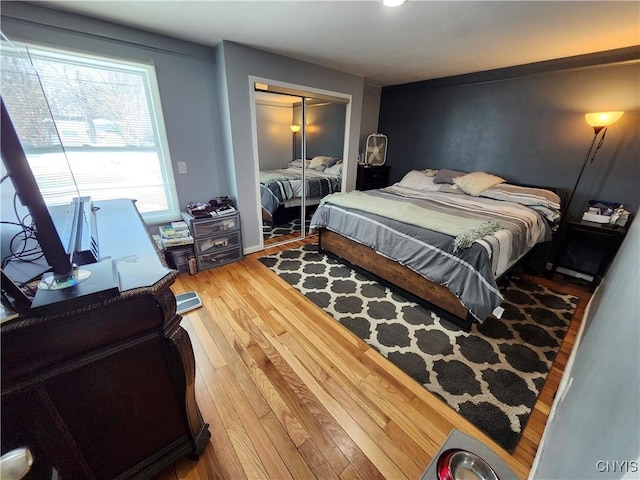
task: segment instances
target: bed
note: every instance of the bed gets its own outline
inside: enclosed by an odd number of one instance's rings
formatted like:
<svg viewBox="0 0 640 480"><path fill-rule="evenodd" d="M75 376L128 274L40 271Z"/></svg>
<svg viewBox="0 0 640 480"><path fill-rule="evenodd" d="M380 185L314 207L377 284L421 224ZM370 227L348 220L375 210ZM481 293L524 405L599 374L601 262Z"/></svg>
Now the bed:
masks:
<svg viewBox="0 0 640 480"><path fill-rule="evenodd" d="M289 208L301 205L303 192L302 176L303 172L301 160L296 160L289 163L287 168L267 171L260 171L260 185L263 219L273 224L277 224L276 212L284 208ZM306 161L304 172L305 178L304 188L306 205L317 205L325 195L341 191L342 173L342 160L337 158L325 156L319 156Z"/></svg>
<svg viewBox="0 0 640 480"><path fill-rule="evenodd" d="M552 232L560 217L560 197L551 190L507 184L503 179L481 172L463 173L452 176L448 170L436 171L411 171L399 182L385 189L339 193L325 197L312 218L310 228L319 230L319 248L437 307L450 315L467 329L473 321L481 323L491 314L499 315L502 296L497 284L498 278L507 272L537 244L550 240Z"/></svg>

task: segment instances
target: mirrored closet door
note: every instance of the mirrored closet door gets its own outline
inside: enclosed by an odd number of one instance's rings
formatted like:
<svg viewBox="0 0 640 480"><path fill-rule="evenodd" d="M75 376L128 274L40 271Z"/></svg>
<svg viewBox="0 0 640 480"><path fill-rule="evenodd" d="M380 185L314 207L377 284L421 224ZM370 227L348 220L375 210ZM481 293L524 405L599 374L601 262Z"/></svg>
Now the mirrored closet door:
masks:
<svg viewBox="0 0 640 480"><path fill-rule="evenodd" d="M302 238L308 234L309 221L322 197L341 189L346 120L346 103L341 99L323 98L303 92L256 84L255 101L256 122L262 227L265 247Z"/></svg>

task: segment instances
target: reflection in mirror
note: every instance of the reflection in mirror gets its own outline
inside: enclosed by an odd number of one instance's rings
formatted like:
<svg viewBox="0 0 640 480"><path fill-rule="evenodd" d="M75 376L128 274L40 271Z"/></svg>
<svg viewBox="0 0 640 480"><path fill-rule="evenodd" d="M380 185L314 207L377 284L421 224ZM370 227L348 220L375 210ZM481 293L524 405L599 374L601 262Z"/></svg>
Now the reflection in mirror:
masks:
<svg viewBox="0 0 640 480"><path fill-rule="evenodd" d="M300 156L300 145L296 153L296 138L303 135L301 124L294 125L292 112L294 103L303 101L301 97L263 92L256 92L256 129L257 133L263 237L266 246L285 240L295 239L301 236L299 225L299 206L297 210L292 203L295 199L300 199L302 188L302 169L294 169L296 156Z"/></svg>
<svg viewBox="0 0 640 480"><path fill-rule="evenodd" d="M342 182L346 112L346 104L322 99L305 98L302 105L294 105L293 118L295 124L299 121L305 125L304 134L300 139L300 149L304 145L304 150L307 161L305 173L305 183L306 193L300 221L305 224L305 235L309 234L309 226L311 218L322 198L328 194L340 191Z"/></svg>
<svg viewBox="0 0 640 480"><path fill-rule="evenodd" d="M346 105L338 102L256 91L256 125L260 178L260 191L264 242L265 246L301 238L309 231L301 225L307 226L312 214L323 196L340 190L342 181L342 165L346 119Z"/></svg>

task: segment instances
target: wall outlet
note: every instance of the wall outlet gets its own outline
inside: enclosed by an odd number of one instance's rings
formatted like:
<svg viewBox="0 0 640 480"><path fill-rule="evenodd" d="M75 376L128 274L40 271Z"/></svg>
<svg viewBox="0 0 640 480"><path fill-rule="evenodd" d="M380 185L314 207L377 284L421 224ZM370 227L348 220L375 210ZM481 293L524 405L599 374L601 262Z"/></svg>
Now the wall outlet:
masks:
<svg viewBox="0 0 640 480"><path fill-rule="evenodd" d="M180 174L187 174L187 167L186 162L182 161L178 161L180 162L177 162L178 172Z"/></svg>

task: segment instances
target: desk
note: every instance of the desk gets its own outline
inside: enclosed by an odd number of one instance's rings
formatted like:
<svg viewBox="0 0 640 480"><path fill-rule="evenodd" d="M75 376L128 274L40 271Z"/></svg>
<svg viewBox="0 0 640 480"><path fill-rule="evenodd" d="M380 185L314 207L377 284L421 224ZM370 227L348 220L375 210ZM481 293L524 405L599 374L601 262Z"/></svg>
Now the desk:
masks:
<svg viewBox="0 0 640 480"><path fill-rule="evenodd" d="M585 242L590 251L599 256L599 261L597 265L596 271L589 286L590 290L594 291L597 286L601 281L608 267L618 250L627 232L629 223L624 227L607 224L602 224L580 220L569 220L561 237L559 249L556 256L549 275L553 275L561 264L563 256L572 242L578 240Z"/></svg>
<svg viewBox="0 0 640 480"><path fill-rule="evenodd" d="M99 302L77 305L44 315L26 314L1 325L1 403L2 453L24 445L30 447L35 457L34 467L27 478L50 478L53 467L64 479L148 478L185 455L198 458L211 437L194 397L195 361L189 335L179 326L181 317L176 314L176 300L170 288L178 274L164 265L132 201L95 202L100 208L97 216L101 253L112 257L118 273L120 294Z"/></svg>

